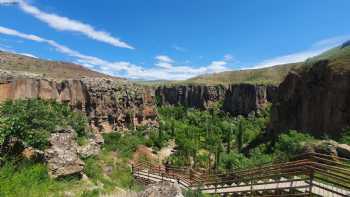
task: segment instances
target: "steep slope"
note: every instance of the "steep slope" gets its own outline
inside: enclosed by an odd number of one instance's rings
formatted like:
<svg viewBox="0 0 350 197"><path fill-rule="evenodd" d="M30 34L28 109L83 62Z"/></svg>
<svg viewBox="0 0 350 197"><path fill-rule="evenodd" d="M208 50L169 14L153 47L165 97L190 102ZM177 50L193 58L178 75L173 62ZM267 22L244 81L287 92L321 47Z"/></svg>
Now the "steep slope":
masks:
<svg viewBox="0 0 350 197"><path fill-rule="evenodd" d="M237 84L241 83L258 84L272 84L276 85L280 83L288 73L288 72L292 70L300 67L303 63L294 63L292 64L279 65L267 68L247 70L234 71L230 71L219 73L205 75L194 77L183 82L186 83L210 84Z"/></svg>
<svg viewBox="0 0 350 197"><path fill-rule="evenodd" d="M303 131L312 133L313 135L321 137L326 135L328 136L339 137L344 129L350 126L350 45L344 45L330 50L321 55L306 61L305 65L296 72L291 72L281 84L278 90L277 95L272 107L272 126L275 131L282 132L290 129Z"/></svg>
<svg viewBox="0 0 350 197"><path fill-rule="evenodd" d="M79 79L83 77L99 78L122 79L120 78L112 77L107 75L90 70L80 65L69 63L53 61L49 61L40 59L33 58L26 56L4 52L0 51L0 73L11 75L30 76L39 78L41 77L57 79Z"/></svg>

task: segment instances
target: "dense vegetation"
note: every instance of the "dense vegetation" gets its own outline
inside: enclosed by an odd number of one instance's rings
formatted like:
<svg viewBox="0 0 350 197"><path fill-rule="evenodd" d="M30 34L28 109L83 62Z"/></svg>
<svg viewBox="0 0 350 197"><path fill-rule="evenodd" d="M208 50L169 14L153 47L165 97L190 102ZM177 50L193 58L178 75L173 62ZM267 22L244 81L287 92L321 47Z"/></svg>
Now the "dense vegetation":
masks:
<svg viewBox="0 0 350 197"><path fill-rule="evenodd" d="M245 117L241 116L233 117L220 111L219 103L211 109L206 111L179 107L158 107L160 128L142 128L122 134L117 132L103 135L105 141L101 153L97 156L84 159L85 165L84 173L90 178L88 182L74 178L57 180L53 180L48 177L47 169L44 164L25 160L18 157L6 157L0 167L0 196L46 196L53 193L62 196L64 191L72 192L79 196L98 196L102 194L118 192L121 188L139 191L140 187L133 179L128 164L139 145L145 145L152 148L155 152L168 145L173 140L176 144L175 152L168 158L167 163L171 165L214 171L224 171L254 166L273 162L277 160L287 160L300 153L306 143L313 142L314 138L306 134L295 131L290 131L280 135L272 147L268 144L263 144L253 149L247 156L241 153L242 149L262 133L270 120L270 110L269 105L264 109ZM4 147L11 137L15 137L23 141L26 145L45 150L49 134L57 127L73 127L80 138L84 138L88 133L86 118L79 113L71 111L67 105L57 103L53 101L33 100L7 101L0 106L0 131L1 147ZM350 130L346 129L343 136L338 140L344 143L350 143ZM194 192L188 191L185 196L202 196ZM2 152L1 156L6 156Z"/></svg>
<svg viewBox="0 0 350 197"><path fill-rule="evenodd" d="M132 135L128 135L124 137L117 133L104 136L105 142L103 149L100 155L88 158L84 160L85 164L84 173L89 177L90 181L86 181L73 178L54 180L49 178L46 165L39 161L29 161L21 157L20 153L8 155L5 150L10 138L15 138L21 141L25 146L29 146L43 150L47 147L50 134L58 127L71 127L76 131L79 141L84 141L83 139L90 133L87 127L88 123L85 116L77 112L73 112L69 106L52 101L47 101L36 99L26 100L8 101L0 104L0 158L2 157L0 164L0 197L31 196L64 196L64 191L79 196L98 196L103 193L114 192L121 188L137 190L139 188L132 178L128 161L132 151L136 144L142 144L142 138Z"/></svg>
<svg viewBox="0 0 350 197"><path fill-rule="evenodd" d="M54 101L48 101L36 99L32 99L30 100L25 100L7 101L0 105L0 144L6 147L6 143L12 138L16 138L21 141L26 145L43 150L47 146L50 133L54 132L57 127L70 127L74 129L79 137L84 137L87 133L87 118L80 113L71 111L67 105L58 103Z"/></svg>

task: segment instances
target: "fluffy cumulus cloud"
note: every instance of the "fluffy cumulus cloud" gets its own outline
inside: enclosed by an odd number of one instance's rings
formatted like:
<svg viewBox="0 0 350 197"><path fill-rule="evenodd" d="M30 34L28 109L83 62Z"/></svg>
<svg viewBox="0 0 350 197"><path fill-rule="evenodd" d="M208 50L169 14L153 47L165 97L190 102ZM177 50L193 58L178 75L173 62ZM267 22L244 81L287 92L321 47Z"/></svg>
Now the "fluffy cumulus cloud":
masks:
<svg viewBox="0 0 350 197"><path fill-rule="evenodd" d="M82 34L92 39L112 45L116 47L126 48L131 49L135 48L127 43L122 41L118 38L114 37L107 32L103 31L98 31L92 26L88 24L75 20L65 17L61 16L51 13L47 13L29 4L24 0L0 0L0 4L6 5L13 4L18 4L20 9L38 19L53 28L60 31L66 31L77 32Z"/></svg>
<svg viewBox="0 0 350 197"><path fill-rule="evenodd" d="M109 61L93 56L83 54L64 45L60 44L53 40L47 39L36 35L19 32L19 31L5 27L0 26L0 34L3 34L20 38L32 41L46 44L54 48L59 52L74 58L74 62L82 65L97 71L112 75L136 79L163 79L176 80L185 79L202 74L225 71L229 69L227 66L227 62L223 60L211 62L208 66L195 67L176 65L175 60L165 55L159 55L155 57L156 61L155 65L149 68L145 68L126 61Z"/></svg>

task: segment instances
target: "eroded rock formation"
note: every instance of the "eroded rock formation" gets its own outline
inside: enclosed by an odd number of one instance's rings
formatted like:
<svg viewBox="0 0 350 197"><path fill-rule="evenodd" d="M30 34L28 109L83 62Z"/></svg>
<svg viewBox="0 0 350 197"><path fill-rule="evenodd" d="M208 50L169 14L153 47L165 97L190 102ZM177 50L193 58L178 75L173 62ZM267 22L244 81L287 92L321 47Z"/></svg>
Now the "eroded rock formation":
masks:
<svg viewBox="0 0 350 197"><path fill-rule="evenodd" d="M225 97L223 106L223 110L229 113L234 116L239 115L247 115L251 112L260 109L264 108L268 103L272 101L273 98L276 91L276 87L274 86L257 85L245 84L238 84L236 85L232 85L227 89Z"/></svg>
<svg viewBox="0 0 350 197"><path fill-rule="evenodd" d="M87 115L93 128L100 131L108 132L114 130L121 130L142 125L157 126L156 115L154 92L148 88L137 86L132 84L105 79L98 78L96 79L66 80L60 82L42 79L37 79L26 78L22 79L17 79L0 82L0 102L10 99L18 99L33 98L50 99L69 104L73 109L81 111Z"/></svg>
<svg viewBox="0 0 350 197"><path fill-rule="evenodd" d="M272 101L277 89L275 86L257 85L247 84L236 84L228 87L222 86L215 86L193 85L183 86L185 85L168 87L159 87L156 91L156 96L160 105L181 105L186 107L190 107L202 109L206 109L214 103L218 101L223 101L223 111L227 112L234 116L239 115L247 115L251 112L265 107L267 103Z"/></svg>
<svg viewBox="0 0 350 197"><path fill-rule="evenodd" d="M321 137L326 135L332 137L339 137L343 129L350 125L350 75L349 71L336 71L329 66L329 61L323 60L314 64L312 67L301 72L293 72L289 74L279 87L272 109L272 127L274 131L281 132L286 131L291 129L295 130L308 132L316 136Z"/></svg>
<svg viewBox="0 0 350 197"><path fill-rule="evenodd" d="M163 105L179 105L187 107L203 109L210 107L212 103L223 99L225 95L225 86L216 86L194 85L180 85L178 86L166 86L160 87L156 89L156 95L158 104Z"/></svg>
<svg viewBox="0 0 350 197"><path fill-rule="evenodd" d="M45 151L45 158L47 162L49 175L53 178L58 178L73 175L78 175L80 176L84 168L84 162L80 158L78 152L78 145L76 142L76 136L74 130L57 130L57 133L52 133L49 139L50 148Z"/></svg>

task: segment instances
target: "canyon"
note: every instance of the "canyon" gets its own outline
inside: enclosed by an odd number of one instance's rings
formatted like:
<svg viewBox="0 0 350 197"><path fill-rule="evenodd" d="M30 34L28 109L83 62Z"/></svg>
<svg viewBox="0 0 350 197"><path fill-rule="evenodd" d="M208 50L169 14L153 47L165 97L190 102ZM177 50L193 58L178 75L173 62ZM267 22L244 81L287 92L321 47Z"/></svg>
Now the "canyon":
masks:
<svg viewBox="0 0 350 197"><path fill-rule="evenodd" d="M221 110L233 116L242 115L246 116L253 112L271 105L271 121L267 129L272 132L279 133L291 130L303 131L319 137L324 136L338 137L342 134L343 130L348 128L350 120L349 97L350 72L348 68L349 62L349 46L345 45L331 50L331 53L326 53L311 59L303 63L288 65L282 73L288 73L283 79L275 85L268 83L249 83L245 80L234 83L217 85L213 84L184 83L157 85L144 85L118 78L99 76L95 73L91 73L84 70L76 78L54 78L53 74L49 76L34 74L39 72L35 71L35 65L28 73L24 68L21 72L19 66L14 70L0 70L0 102L10 99L19 99L32 98L51 99L68 104L74 109L85 113L89 120L91 127L100 132L125 131L142 126L158 127L157 106L163 106L170 105L203 110L210 109L220 102ZM45 63L54 64L53 62L34 60L5 53L1 53L0 58L7 69L12 68L7 66L12 62L22 66L21 61L38 64L42 67ZM251 75L255 71L250 71L246 77L253 76L254 80L263 71L270 74L272 67L265 70L257 70L255 74ZM80 68L76 65L67 64L65 68L75 70ZM272 68L281 69L283 65ZM65 64L60 61L59 65Z"/></svg>

